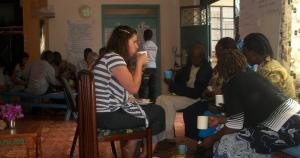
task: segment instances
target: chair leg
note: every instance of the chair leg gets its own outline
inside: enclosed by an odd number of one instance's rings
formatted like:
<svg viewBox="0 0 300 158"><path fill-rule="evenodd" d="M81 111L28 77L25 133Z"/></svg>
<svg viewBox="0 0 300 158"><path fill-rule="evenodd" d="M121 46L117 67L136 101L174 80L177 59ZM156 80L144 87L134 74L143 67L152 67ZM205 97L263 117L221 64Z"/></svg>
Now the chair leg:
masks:
<svg viewBox="0 0 300 158"><path fill-rule="evenodd" d="M71 114L71 110L67 109L65 116L65 121L66 121L70 120Z"/></svg>
<svg viewBox="0 0 300 158"><path fill-rule="evenodd" d="M147 149L147 158L152 158L152 132L150 128L147 128L146 130L147 134L146 141L147 145L146 143Z"/></svg>
<svg viewBox="0 0 300 158"><path fill-rule="evenodd" d="M116 150L114 141L111 141L111 146L114 157L117 158L117 151Z"/></svg>
<svg viewBox="0 0 300 158"><path fill-rule="evenodd" d="M78 126L76 128L75 134L73 138L72 144L70 152L70 158L73 158L74 154L73 156L76 145L77 140L79 135Z"/></svg>

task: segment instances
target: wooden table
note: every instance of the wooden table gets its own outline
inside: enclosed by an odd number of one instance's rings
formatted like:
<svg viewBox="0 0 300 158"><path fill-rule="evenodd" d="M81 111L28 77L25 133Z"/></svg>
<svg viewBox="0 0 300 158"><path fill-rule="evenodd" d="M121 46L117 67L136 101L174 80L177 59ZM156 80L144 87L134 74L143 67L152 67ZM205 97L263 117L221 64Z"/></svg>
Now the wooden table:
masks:
<svg viewBox="0 0 300 158"><path fill-rule="evenodd" d="M40 158L42 157L41 136L41 129L39 124L30 122L21 121L17 121L16 124L16 128L14 129L10 129L0 130L0 148L4 145L14 146L17 145L25 145L27 150L27 157L30 158Z"/></svg>

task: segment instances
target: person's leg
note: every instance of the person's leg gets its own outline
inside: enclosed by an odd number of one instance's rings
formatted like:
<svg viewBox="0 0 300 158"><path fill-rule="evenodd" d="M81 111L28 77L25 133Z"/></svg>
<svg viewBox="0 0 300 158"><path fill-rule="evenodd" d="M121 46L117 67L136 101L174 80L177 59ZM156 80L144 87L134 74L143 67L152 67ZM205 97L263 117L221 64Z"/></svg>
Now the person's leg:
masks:
<svg viewBox="0 0 300 158"><path fill-rule="evenodd" d="M226 155L233 157L237 156L242 157L271 157L272 152L281 150L290 147L300 144L300 115L294 115L284 124L278 132L274 131L269 128L262 125L258 125L253 128L244 129L234 134L226 135L221 138L220 142L215 144L215 149L214 151L215 157Z"/></svg>
<svg viewBox="0 0 300 158"><path fill-rule="evenodd" d="M120 109L115 112L103 113L97 113L96 117L97 119L97 128L104 129L116 130L123 129L138 127L145 126L145 120L143 119L137 118L127 113L121 109ZM128 140L130 141L125 141L121 143L122 149L122 157L131 158L132 158L135 152L137 140Z"/></svg>
<svg viewBox="0 0 300 158"><path fill-rule="evenodd" d="M156 69L152 68L151 70L150 68L149 77L149 84L148 82L149 88L149 95L148 95L150 100L152 101L150 102L155 102L155 101L157 97L156 88L157 84L156 86Z"/></svg>
<svg viewBox="0 0 300 158"><path fill-rule="evenodd" d="M183 109L194 103L198 101L199 100L192 99L187 97L171 95L162 95L158 97L156 101L156 104L161 106L165 111L166 120L165 118L166 126L166 138L169 139L173 139L175 138L174 133L174 123L176 115L176 111L179 110Z"/></svg>
<svg viewBox="0 0 300 158"><path fill-rule="evenodd" d="M156 146L158 142L164 139L165 121L165 113L162 107L159 106L154 104L149 104L151 105L145 105L141 106L145 112L147 116L147 118L149 122L149 126L152 130L152 152L154 151ZM140 158L146 157L147 154L146 149L146 143L144 143L142 153L140 154Z"/></svg>
<svg viewBox="0 0 300 158"><path fill-rule="evenodd" d="M256 152L261 153L267 154L272 152L277 151L294 146L299 145L300 143L300 116L294 115L282 126L278 132L272 130L268 128L261 125L259 125L254 128L252 128L248 130L243 130L239 132L239 137L248 141L251 142L251 146ZM251 133L249 137L249 132Z"/></svg>
<svg viewBox="0 0 300 158"><path fill-rule="evenodd" d="M145 142L143 145L143 149L141 154L140 154L139 158L146 158L147 156L147 151L145 150L147 147ZM152 153L154 151L157 145L157 143L152 143Z"/></svg>
<svg viewBox="0 0 300 158"><path fill-rule="evenodd" d="M245 157L266 158L270 158L273 156L270 154L262 154L256 153L254 149L251 148L250 142L247 141L239 138L238 133L234 133L232 134L224 135L218 143L217 141L214 145L213 156L215 158L226 158Z"/></svg>
<svg viewBox="0 0 300 158"><path fill-rule="evenodd" d="M147 68L146 70L145 68L145 72L143 74L141 83L139 93L139 98L143 98L148 99L150 94L149 91L149 87L150 89L149 85L150 75Z"/></svg>
<svg viewBox="0 0 300 158"><path fill-rule="evenodd" d="M185 136L195 140L198 140L198 135L199 131L197 128L197 116L201 115L205 111L207 110L207 106L208 106L206 102L199 101L190 106L185 109L184 108L183 115L184 122L185 128Z"/></svg>
<svg viewBox="0 0 300 158"><path fill-rule="evenodd" d="M96 117L97 121L97 128L115 130L131 128L140 127L145 126L145 120L143 119L134 117L134 116L127 113L124 110L120 109L114 112L101 113L97 113Z"/></svg>
<svg viewBox="0 0 300 158"><path fill-rule="evenodd" d="M123 141L121 142L122 146L121 144L122 148L121 150L122 156L124 158L132 158L134 157L137 141L138 140L130 140L128 141Z"/></svg>

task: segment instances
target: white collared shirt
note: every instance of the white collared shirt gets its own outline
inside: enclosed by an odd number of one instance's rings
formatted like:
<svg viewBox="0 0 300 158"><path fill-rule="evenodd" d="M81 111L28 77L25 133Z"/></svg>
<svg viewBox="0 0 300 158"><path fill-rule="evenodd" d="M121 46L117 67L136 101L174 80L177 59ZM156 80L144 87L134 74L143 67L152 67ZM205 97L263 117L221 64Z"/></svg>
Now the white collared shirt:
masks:
<svg viewBox="0 0 300 158"><path fill-rule="evenodd" d="M187 82L187 87L192 88L194 88L194 85L196 78L197 73L200 67L199 66L197 67L193 65L192 66L190 71L189 80Z"/></svg>

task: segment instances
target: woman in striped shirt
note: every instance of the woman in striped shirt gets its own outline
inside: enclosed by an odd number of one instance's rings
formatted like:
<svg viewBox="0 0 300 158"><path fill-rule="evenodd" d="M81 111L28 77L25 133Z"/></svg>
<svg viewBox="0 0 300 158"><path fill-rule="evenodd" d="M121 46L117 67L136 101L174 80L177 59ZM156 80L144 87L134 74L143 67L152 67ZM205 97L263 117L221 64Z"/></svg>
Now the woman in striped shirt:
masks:
<svg viewBox="0 0 300 158"><path fill-rule="evenodd" d="M128 102L129 93L134 94L138 92L141 82L143 64L144 66L147 62L147 58L146 54L135 54L138 48L137 41L137 31L127 26L117 26L114 30L107 44L106 49L100 56L94 68L96 95L97 124L98 128L115 130L145 126L145 128L149 126L152 130L153 135L153 150L157 142L163 139L165 126L165 115L163 110L160 106L154 105L148 105L142 106ZM137 140L131 140L126 142L122 150L123 157L133 157ZM134 57L136 57L136 66L134 72L131 74L126 65ZM144 149L140 156L141 157L146 157L146 152Z"/></svg>
<svg viewBox="0 0 300 158"><path fill-rule="evenodd" d="M224 95L224 105L227 121L222 129L214 135L206 138L200 146L203 149L209 149L214 145L214 157L230 158L239 157L271 157L272 152L300 144L300 117L299 113L300 107L298 103L292 99L287 97L268 80L259 74L254 72L245 72L246 66L246 60L243 54L232 51L229 51L222 54L218 62L220 70L218 72L225 79L222 90Z"/></svg>

